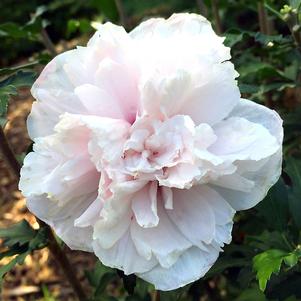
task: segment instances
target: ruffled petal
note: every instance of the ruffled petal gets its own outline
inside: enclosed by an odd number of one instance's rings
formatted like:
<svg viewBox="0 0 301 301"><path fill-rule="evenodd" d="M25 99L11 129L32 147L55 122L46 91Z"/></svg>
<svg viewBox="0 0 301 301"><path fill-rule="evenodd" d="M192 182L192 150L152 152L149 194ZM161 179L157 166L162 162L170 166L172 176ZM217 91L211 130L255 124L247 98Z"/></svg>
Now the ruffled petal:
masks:
<svg viewBox="0 0 301 301"><path fill-rule="evenodd" d="M208 251L203 251L196 247L192 247L182 254L175 264L168 268L165 268L159 265L154 268L148 272L142 273L138 273L138 276L147 281L153 284L157 290L161 290L166 291L173 290L186 285L204 276L214 263L218 257L219 253L215 248L209 247Z"/></svg>
<svg viewBox="0 0 301 301"><path fill-rule="evenodd" d="M117 243L113 247L109 249L105 249L99 244L99 240L94 240L93 245L93 250L102 263L113 268L117 268L123 270L126 275L134 273L141 273L146 272L150 270L157 264L157 260L153 257L148 260L138 254L134 245L129 231L127 231Z"/></svg>
<svg viewBox="0 0 301 301"><path fill-rule="evenodd" d="M157 214L157 182L153 182L144 186L144 188L139 191L133 196L132 201L132 208L135 215L136 220L139 225L144 228L153 227L157 226L159 222L159 218Z"/></svg>
<svg viewBox="0 0 301 301"><path fill-rule="evenodd" d="M211 198L209 191L203 190L200 187L196 186L189 189L173 189L173 210L168 210L167 213L170 218L176 226L186 238L194 244L202 248L204 244L210 244L213 239L214 239L216 222L214 212L210 204Z"/></svg>
<svg viewBox="0 0 301 301"><path fill-rule="evenodd" d="M175 263L181 254L191 246L191 244L178 230L175 225L171 222L164 209L162 205L159 202L158 207L159 224L155 227L149 228L144 228L140 227L137 223L133 221L131 225L131 236L136 247L138 253L142 256L148 260L153 256L155 256L159 262L161 266L169 267Z"/></svg>
<svg viewBox="0 0 301 301"><path fill-rule="evenodd" d="M244 118L232 117L219 123L214 127L214 131L217 138L216 142L209 147L209 151L225 160L235 161L236 160L253 160L257 161L272 155L281 147L274 136L273 137L266 128L260 124L251 122Z"/></svg>
<svg viewBox="0 0 301 301"><path fill-rule="evenodd" d="M26 202L28 209L40 219L47 223L54 229L56 234L68 245L68 247L75 250L92 251L92 238L93 228L89 226L79 228L74 225L76 219L82 215L89 206L96 198L97 194L92 192L91 194L75 198L70 202L67 203L63 206L58 206L57 202L47 197L47 195L31 196L27 197Z"/></svg>
<svg viewBox="0 0 301 301"><path fill-rule="evenodd" d="M231 113L230 121L234 117L245 125L236 131L232 128L231 136L237 134L240 130L245 139L249 131L249 137L243 143L243 138L234 138L232 144L235 148L225 144L231 140L224 141L225 145L220 152L224 153L228 150L230 154L237 146L242 147L235 155L239 159L244 159L235 162L237 169L236 175L231 175L219 178L215 183L213 180L214 189L218 191L229 203L235 210L244 210L253 207L265 197L270 187L276 183L280 176L282 163L282 145L283 135L282 120L276 112L248 100L241 100L239 104ZM221 132L226 129L221 127Z"/></svg>

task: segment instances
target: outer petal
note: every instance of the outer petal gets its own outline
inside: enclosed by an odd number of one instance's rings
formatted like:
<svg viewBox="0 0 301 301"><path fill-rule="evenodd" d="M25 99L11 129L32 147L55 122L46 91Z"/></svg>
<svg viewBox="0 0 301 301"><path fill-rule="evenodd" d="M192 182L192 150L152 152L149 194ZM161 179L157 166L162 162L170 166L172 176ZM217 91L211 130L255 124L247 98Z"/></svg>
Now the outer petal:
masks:
<svg viewBox="0 0 301 301"><path fill-rule="evenodd" d="M131 57L133 53L131 44L131 40L123 28L107 23L95 34L86 47L82 47L66 52L55 57L44 69L30 91L37 101L33 103L32 110L27 123L29 134L31 139L51 134L55 125L59 120L60 115L67 112L70 113L114 117L111 111L108 116L102 107L112 99L117 99L115 109L117 112L121 110L126 116L129 119L136 114L138 104L137 93L137 85L136 81L137 77L135 62ZM95 93L93 86L99 87L102 91L101 96L98 92L99 100L99 107L97 107L97 99L94 97ZM86 88L85 93L94 95L88 99L83 97L83 90L76 91L76 87L83 86ZM112 82L112 78L118 81L118 89L119 93L117 96L111 91L112 85L116 87L116 83ZM99 82L110 74L110 80L99 85ZM92 89L87 91L87 86ZM118 80L122 77L122 81Z"/></svg>
<svg viewBox="0 0 301 301"><path fill-rule="evenodd" d="M111 267L120 269L124 271L126 275L134 273L142 273L150 270L157 264L157 260L153 257L148 260L138 254L131 238L130 232L128 230L123 236L113 247L109 249L105 249L101 247L98 240L94 240L93 245L93 249L96 255L102 262L104 264Z"/></svg>
<svg viewBox="0 0 301 301"><path fill-rule="evenodd" d="M158 207L159 223L157 227L149 228L144 228L140 227L137 223L133 221L131 225L131 235L134 243L139 254L145 258L150 259L154 255L159 261L161 266L168 267L174 264L182 253L188 249L191 245L187 239L180 233L176 227L170 220L165 211L160 201Z"/></svg>
<svg viewBox="0 0 301 301"><path fill-rule="evenodd" d="M229 205L217 192L204 185L197 185L188 190L183 189L173 189L173 210L168 210L167 212L169 216L174 223L184 235L188 239L195 245L203 249L207 250L207 246L215 239L218 226L223 226L231 222L235 211Z"/></svg>
<svg viewBox="0 0 301 301"><path fill-rule="evenodd" d="M282 125L283 121L277 112L266 107L258 104L252 101L244 99L241 99L238 104L231 113L230 116L239 117L245 118L251 122L257 123L263 126L268 129L271 135L275 137L281 146L283 139L283 129Z"/></svg>
<svg viewBox="0 0 301 301"><path fill-rule="evenodd" d="M184 286L192 282L197 280L203 276L211 267L214 263L218 257L219 252L213 247L209 247L208 251L203 251L196 247L192 247L181 255L181 256L174 265L167 269L159 265L154 268L148 272L142 273L138 273L138 276L147 281L155 285L156 289L166 291L176 289Z"/></svg>
<svg viewBox="0 0 301 301"><path fill-rule="evenodd" d="M92 251L92 236L93 230L91 226L79 228L74 226L75 220L83 214L88 206L94 201L97 195L95 192L91 194L76 198L69 202L63 206L58 206L56 202L50 199L45 195L27 197L26 204L29 210L40 219L50 225L55 231L55 232L70 248L75 250Z"/></svg>
<svg viewBox="0 0 301 301"><path fill-rule="evenodd" d="M251 122L244 118L235 117L231 117L217 124L214 128L217 139L215 143L209 147L209 151L225 160L235 161L236 160L253 160L257 161L272 155L281 147L274 136L263 126L260 124Z"/></svg>
<svg viewBox="0 0 301 301"><path fill-rule="evenodd" d="M282 157L282 143L283 135L282 120L276 112L248 100L241 100L238 106L231 113L232 116L245 118L251 122L256 123L268 130L270 134L275 140L278 147L271 155L255 162L251 160L241 161L236 162L237 170L237 175L243 177L243 181L236 182L244 185L235 185L233 179L225 179L228 184L223 183L223 187L219 187L221 183L214 187L231 205L236 210L241 210L248 209L254 206L264 198L271 186L276 183L281 173ZM264 147L264 141L256 144L256 148L260 150L263 145ZM222 177L219 181L220 182L224 181Z"/></svg>
<svg viewBox="0 0 301 301"><path fill-rule="evenodd" d="M230 59L230 49L226 47L222 44L224 39L216 35L212 28L210 22L200 15L194 14L182 13L173 15L168 19L166 20L162 18L153 18L143 22L132 31L130 35L134 40L142 43L146 43L149 48L153 51L154 50L153 41L160 41L164 43L164 40L173 41L173 39L180 39L183 43L179 44L179 47L189 47L193 42L195 46L199 46L195 49L200 55L211 54L208 58L220 62ZM183 41L184 37L185 41Z"/></svg>
<svg viewBox="0 0 301 301"><path fill-rule="evenodd" d="M20 189L27 199L27 205L30 210L41 219L52 226L56 232L71 248L85 250L91 250L92 236L92 229L88 223L82 228L76 228L74 224L76 219L80 217L92 203L96 199L99 179L99 174L92 163L88 152L89 130L83 124L75 123L71 131L66 127L61 124L57 129L57 133L52 135L36 139L34 146L34 151L26 156L21 172L21 177L19 185Z"/></svg>
<svg viewBox="0 0 301 301"><path fill-rule="evenodd" d="M73 91L75 86L74 85L68 76L64 68L70 58L72 59L76 58L80 61L77 50L71 50L55 57L44 69L32 87L31 92L34 98L39 100L33 103L32 109L27 121L27 126L29 134L31 138L45 136L53 133L54 126L59 121L59 117L63 112L78 113L85 113L86 111L85 107L81 104L80 100L74 95ZM84 76L84 72L82 69L78 72Z"/></svg>

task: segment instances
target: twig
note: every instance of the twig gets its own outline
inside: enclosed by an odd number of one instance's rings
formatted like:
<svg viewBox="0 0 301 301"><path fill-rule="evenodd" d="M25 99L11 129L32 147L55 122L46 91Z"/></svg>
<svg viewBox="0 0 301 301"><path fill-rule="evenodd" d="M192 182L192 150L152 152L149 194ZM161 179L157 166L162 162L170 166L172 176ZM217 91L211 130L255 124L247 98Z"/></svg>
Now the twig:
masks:
<svg viewBox="0 0 301 301"><path fill-rule="evenodd" d="M125 27L126 29L128 25L128 19L126 15L125 10L123 5L122 0L115 0L115 2L118 12L120 19L120 21L121 25Z"/></svg>
<svg viewBox="0 0 301 301"><path fill-rule="evenodd" d="M84 291L79 281L76 276L75 272L72 267L66 255L62 249L58 244L52 230L47 224L40 220L38 220L39 225L45 227L47 227L48 233L48 240L49 242L48 247L56 261L61 267L65 275L77 296L80 301L86 301L87 299L85 295Z"/></svg>
<svg viewBox="0 0 301 301"><path fill-rule="evenodd" d="M15 156L7 140L2 127L0 125L0 150L2 154L2 156L7 165L14 174L17 179L19 179L20 175L20 169L21 169L20 165Z"/></svg>
<svg viewBox="0 0 301 301"><path fill-rule="evenodd" d="M208 11L206 6L203 0L196 0L196 3L201 14L205 17L209 16L208 15Z"/></svg>
<svg viewBox="0 0 301 301"><path fill-rule="evenodd" d="M216 30L218 34L222 34L223 32L221 21L219 13L218 0L211 0L212 9L213 15L215 20Z"/></svg>
<svg viewBox="0 0 301 301"><path fill-rule="evenodd" d="M153 298L153 301L160 301L160 291L156 290L155 290Z"/></svg>
<svg viewBox="0 0 301 301"><path fill-rule="evenodd" d="M44 28L42 28L41 33L41 35L42 41L45 47L50 53L52 56L56 56L57 54L57 52L53 43L49 37L48 33L47 32Z"/></svg>
<svg viewBox="0 0 301 301"><path fill-rule="evenodd" d="M44 227L47 229L49 242L48 246L52 254L57 262L61 267L69 282L77 296L80 301L84 301L87 299L80 283L76 277L73 269L66 255L61 248L57 242L51 229L47 224L37 218L36 218L38 223L40 227ZM2 127L0 127L0 150L9 168L13 171L15 175L17 180L19 180L21 167L14 154L9 144Z"/></svg>
<svg viewBox="0 0 301 301"><path fill-rule="evenodd" d="M262 34L268 34L269 29L268 31L269 26L268 23L267 16L264 5L263 4L261 1L259 1L257 6L258 10L258 17L259 21L260 31Z"/></svg>

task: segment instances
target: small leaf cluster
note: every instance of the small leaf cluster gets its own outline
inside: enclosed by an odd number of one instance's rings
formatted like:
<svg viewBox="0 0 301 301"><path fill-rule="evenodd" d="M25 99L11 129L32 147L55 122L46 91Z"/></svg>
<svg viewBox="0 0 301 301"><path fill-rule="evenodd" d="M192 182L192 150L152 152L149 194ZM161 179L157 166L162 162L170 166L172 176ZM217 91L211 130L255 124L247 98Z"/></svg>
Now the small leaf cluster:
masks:
<svg viewBox="0 0 301 301"><path fill-rule="evenodd" d="M17 264L23 264L25 258L35 250L43 249L47 244L47 229L43 227L37 230L33 229L30 225L26 220L23 220L18 223L10 227L6 228L0 229L0 236L3 240L4 250L0 254L0 260L6 257L12 258L8 263L0 267L0 285L1 285L4 275L8 272Z"/></svg>

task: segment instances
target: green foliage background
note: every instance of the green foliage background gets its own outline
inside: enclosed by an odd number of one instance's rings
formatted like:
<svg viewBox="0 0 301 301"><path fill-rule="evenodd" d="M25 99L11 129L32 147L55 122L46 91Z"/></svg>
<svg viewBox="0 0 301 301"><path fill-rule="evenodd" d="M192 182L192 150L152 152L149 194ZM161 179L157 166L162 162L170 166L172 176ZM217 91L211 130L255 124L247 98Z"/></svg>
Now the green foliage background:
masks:
<svg viewBox="0 0 301 301"><path fill-rule="evenodd" d="M203 279L181 289L161 294L161 301L186 300L223 300L250 301L284 300L288 301L301 300L301 156L301 65L300 0L257 1L253 0L220 0L217 7L226 44L232 47L232 60L240 74L238 81L243 96L278 111L284 121L285 132L283 174L279 181L270 191L265 199L254 208L236 214L232 243L227 246L216 263ZM39 1L1 0L0 5L0 116L1 125L5 127L7 106L11 95L17 95L19 87L30 86L34 80L38 69L50 60L53 51L43 36L43 31L47 31L50 38L55 44L74 39L84 44L93 31L93 22L107 21L120 22L120 14L114 0L69 0ZM150 285L132 276L126 277L117 271L103 266L99 262L94 270L85 272L94 292L90 300L108 300L145 301L150 300L154 290ZM156 0L123 0L127 30L131 29L143 19L152 16L168 16L173 13L184 11L202 13L218 28L214 10L215 1L169 0L162 1ZM12 262L0 269L1 277L16 264L21 264L28 253L47 246L47 236L42 229L33 231L27 223L23 222L11 228L0 230L0 237L5 238L6 251L0 254L0 258L17 254ZM116 281L120 283L117 297L110 296L106 289L108 284ZM262 8L265 14L264 20L258 21ZM47 300L55 300L42 288Z"/></svg>

